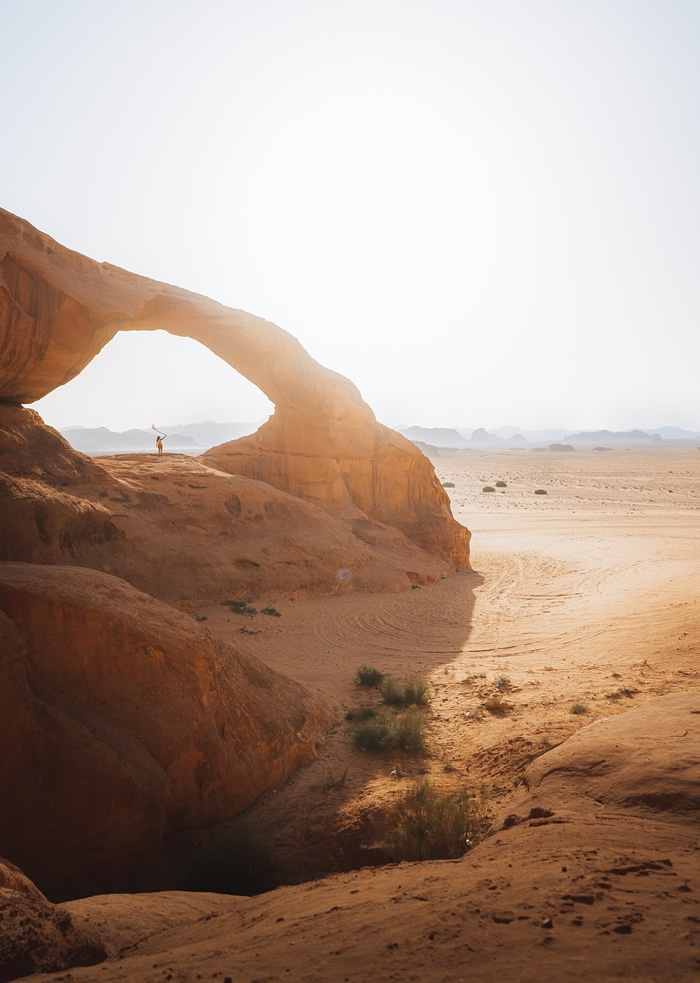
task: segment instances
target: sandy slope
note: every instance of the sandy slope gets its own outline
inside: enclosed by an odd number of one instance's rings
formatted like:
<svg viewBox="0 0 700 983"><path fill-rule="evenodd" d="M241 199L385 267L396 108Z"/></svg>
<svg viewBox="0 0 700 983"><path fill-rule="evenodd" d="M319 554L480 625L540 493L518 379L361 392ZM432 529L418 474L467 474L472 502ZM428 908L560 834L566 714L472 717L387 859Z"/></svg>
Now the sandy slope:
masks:
<svg viewBox="0 0 700 983"><path fill-rule="evenodd" d="M211 629L329 696L344 708L379 699L354 685L355 668L365 663L395 674L418 671L429 675L434 694L427 718L428 756L373 756L352 750L352 725L341 719L317 761L254 806L252 816L287 882L380 860L384 808L420 774L447 788L485 789L492 816L518 815L509 829L492 835L462 861L359 871L245 900L158 896L128 903L132 942L158 927L161 933L103 967L73 971L73 979L250 979L493 979L505 973L518 980L610 979L622 975L635 980L691 979L696 973L700 855L697 848L697 797L678 814L631 798L620 806L612 790L633 781L621 763L598 790L578 787L576 756L588 762L581 779L596 773L596 746L618 746L623 732L604 732L590 722L639 708L619 721L625 733L639 733L639 716L658 737L660 782L684 761L690 786L698 783L700 684L700 453L689 451L477 454L436 458L440 480L453 482L453 509L472 529L474 570L407 593L275 602L282 616L244 619L217 605L201 611ZM546 787L550 810L567 821L528 819L528 795L538 809L542 791L521 785L527 763L530 786L539 781L547 753L568 755L567 780ZM500 718L478 712L501 678L508 676L514 712ZM188 924L169 930L147 913L155 904ZM638 738L629 741L637 784L646 760ZM105 900L102 917L111 925L118 899ZM480 491L499 478L508 482L503 494ZM586 745L561 742L585 726ZM572 714L573 703L585 704L587 714Z"/></svg>
<svg viewBox="0 0 700 983"><path fill-rule="evenodd" d="M359 755L351 750L351 725L341 722L314 765L256 807L255 818L278 851L277 861L289 878L323 873L371 860L373 813L406 786L392 771L411 779L426 773L440 785L487 789L492 811L520 783L523 765L594 719L632 709L654 695L700 688L700 452L538 454L530 451L437 458L438 476L457 485L451 492L457 516L474 528L474 570L418 590L392 595L351 595L302 602L277 602L282 618L236 619L217 606L204 610L214 631L237 638L239 645L339 702L344 709L380 700L353 684L356 666L367 663L395 675L419 671L429 676L434 695L428 717L429 757ZM505 718L477 714L484 700L497 691L495 680L509 678L514 712ZM501 479L508 483L504 493L482 493L483 484ZM572 715L573 703L584 703L589 713ZM616 700L607 696L622 689L635 691ZM548 496L533 496L536 487L547 487Z"/></svg>

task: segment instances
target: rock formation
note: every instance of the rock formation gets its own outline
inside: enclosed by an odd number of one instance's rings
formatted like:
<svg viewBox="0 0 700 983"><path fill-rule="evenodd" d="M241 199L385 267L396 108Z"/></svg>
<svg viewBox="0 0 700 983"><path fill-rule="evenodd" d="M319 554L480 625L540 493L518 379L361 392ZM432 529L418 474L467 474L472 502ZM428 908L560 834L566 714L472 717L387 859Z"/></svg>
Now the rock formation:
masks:
<svg viewBox="0 0 700 983"><path fill-rule="evenodd" d="M409 583L436 579L449 569L442 559L423 549L393 527L370 520L348 520L264 483L213 469L201 459L178 455L136 455L92 460L75 451L32 410L0 402L0 560L87 566L122 577L134 586L168 602L221 599L240 595L327 593L340 588L405 590Z"/></svg>
<svg viewBox="0 0 700 983"><path fill-rule="evenodd" d="M0 787L3 791L0 830L2 849L56 901L90 892L146 886L157 870L163 838L175 830L213 823L234 815L310 758L335 716L299 685L215 639L189 617L108 575L73 567L10 563L0 565Z"/></svg>
<svg viewBox="0 0 700 983"><path fill-rule="evenodd" d="M107 953L98 933L78 916L73 916L65 908L53 905L18 868L0 858L0 983L4 983L37 972L56 972L76 966L92 965L104 959Z"/></svg>
<svg viewBox="0 0 700 983"><path fill-rule="evenodd" d="M0 350L4 351L0 379L0 400L29 404L76 376L119 330L163 330L200 341L260 388L277 406L273 418L254 435L210 451L207 457L217 468L263 481L351 520L374 520L400 530L414 542L441 557L452 569L469 566L469 533L452 518L448 499L427 459L405 439L379 424L352 382L316 363L292 336L262 318L221 306L213 300L88 259L67 249L8 212L0 210Z"/></svg>

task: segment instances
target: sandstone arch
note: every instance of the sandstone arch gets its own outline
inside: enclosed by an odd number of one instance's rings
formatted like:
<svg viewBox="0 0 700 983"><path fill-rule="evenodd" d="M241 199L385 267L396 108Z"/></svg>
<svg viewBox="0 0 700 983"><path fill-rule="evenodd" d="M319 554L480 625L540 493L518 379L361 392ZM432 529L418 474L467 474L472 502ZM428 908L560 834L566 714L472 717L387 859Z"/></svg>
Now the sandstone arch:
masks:
<svg viewBox="0 0 700 983"><path fill-rule="evenodd" d="M204 457L217 468L265 482L360 524L368 518L399 529L417 545L439 555L452 569L469 567L469 532L452 518L447 497L427 459L408 441L379 423L351 381L317 363L289 333L260 317L222 306L211 299L92 260L65 248L18 217L0 209L0 350L4 353L0 374L0 400L30 404L76 376L119 330L161 330L200 341L260 388L276 406L274 416L253 436L210 450Z"/></svg>

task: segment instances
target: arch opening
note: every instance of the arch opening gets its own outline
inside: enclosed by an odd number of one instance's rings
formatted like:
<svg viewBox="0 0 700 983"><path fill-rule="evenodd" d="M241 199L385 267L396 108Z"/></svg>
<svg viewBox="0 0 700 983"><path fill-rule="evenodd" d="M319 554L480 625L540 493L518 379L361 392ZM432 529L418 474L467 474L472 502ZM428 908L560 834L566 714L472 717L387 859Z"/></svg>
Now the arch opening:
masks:
<svg viewBox="0 0 700 983"><path fill-rule="evenodd" d="M165 446L196 454L216 444L255 432L274 411L274 405L260 389L200 342L158 329L151 331L120 331L73 380L59 387L32 405L47 423L60 431L78 450L95 451L114 449L134 451L153 447L151 423L169 433L187 438ZM100 448L100 434L87 433L99 429L125 436L120 442L104 432ZM126 436L131 431L146 431L150 440L145 445L136 433Z"/></svg>

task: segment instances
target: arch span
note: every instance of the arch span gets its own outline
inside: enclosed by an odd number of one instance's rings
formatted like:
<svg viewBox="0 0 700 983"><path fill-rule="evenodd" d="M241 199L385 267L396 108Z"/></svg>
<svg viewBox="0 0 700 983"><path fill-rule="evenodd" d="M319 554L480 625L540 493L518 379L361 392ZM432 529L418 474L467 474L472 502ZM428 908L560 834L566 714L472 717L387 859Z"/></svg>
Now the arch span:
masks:
<svg viewBox="0 0 700 983"><path fill-rule="evenodd" d="M13 214L0 209L0 400L30 404L76 376L120 330L163 330L201 342L257 386L276 404L273 416L255 435L211 449L203 458L219 469L264 481L282 490L310 501L361 525L367 517L397 528L423 548L437 554L455 568L469 567L469 532L452 518L448 499L426 457L410 442L379 423L351 381L317 363L291 334L262 318L226 307L209 298L90 259L64 247Z"/></svg>

